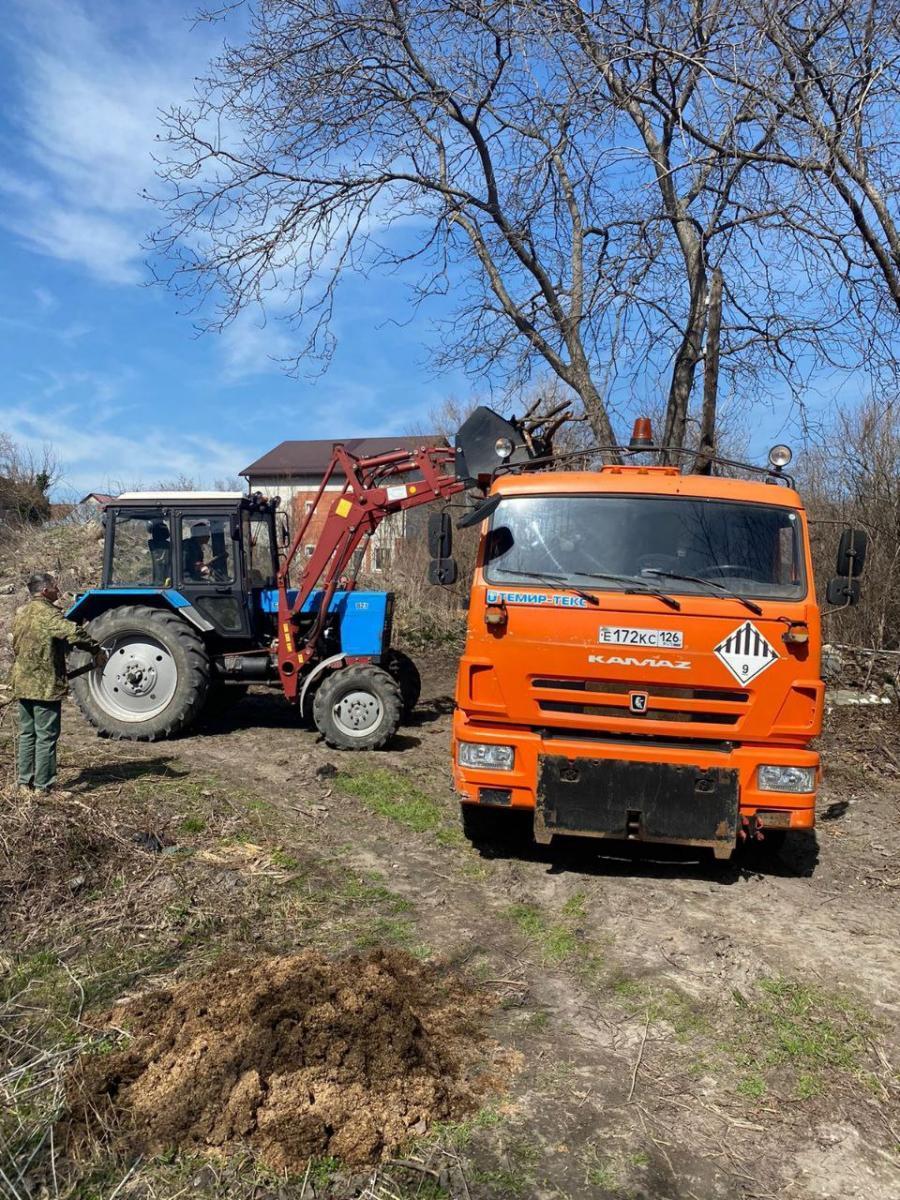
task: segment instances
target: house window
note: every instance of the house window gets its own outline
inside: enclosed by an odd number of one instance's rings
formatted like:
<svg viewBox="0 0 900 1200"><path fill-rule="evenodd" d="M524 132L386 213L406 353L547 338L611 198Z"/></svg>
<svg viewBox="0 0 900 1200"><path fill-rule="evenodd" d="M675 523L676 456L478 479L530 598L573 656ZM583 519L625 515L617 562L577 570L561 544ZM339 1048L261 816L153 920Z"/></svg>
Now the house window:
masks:
<svg viewBox="0 0 900 1200"><path fill-rule="evenodd" d="M313 501L307 500L305 503L305 515L308 516L312 511L314 506Z"/></svg>
<svg viewBox="0 0 900 1200"><path fill-rule="evenodd" d="M375 547L374 552L374 570L380 572L386 570L390 564L390 549L387 547Z"/></svg>

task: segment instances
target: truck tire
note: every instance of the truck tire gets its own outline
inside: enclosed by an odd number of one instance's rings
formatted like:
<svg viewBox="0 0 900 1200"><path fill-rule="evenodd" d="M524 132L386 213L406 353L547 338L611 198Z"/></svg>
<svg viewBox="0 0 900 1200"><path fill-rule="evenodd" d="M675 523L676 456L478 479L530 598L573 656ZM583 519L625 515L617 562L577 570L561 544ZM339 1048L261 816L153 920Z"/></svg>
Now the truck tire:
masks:
<svg viewBox="0 0 900 1200"><path fill-rule="evenodd" d="M131 604L106 611L87 625L90 634L110 652L110 660L103 669L88 672L73 681L72 692L82 712L102 735L121 740L153 741L174 735L190 726L199 715L208 696L211 662L200 636L186 621L168 610Z"/></svg>
<svg viewBox="0 0 900 1200"><path fill-rule="evenodd" d="M317 689L313 704L314 724L330 747L345 750L378 750L389 741L399 726L402 703L399 685L389 672L377 666L344 667L331 673Z"/></svg>
<svg viewBox="0 0 900 1200"><path fill-rule="evenodd" d="M411 715L419 700L421 693L422 683L419 671L414 661L402 651L391 648L386 655L384 662L385 669L391 674L398 684L400 689L402 705L402 714L405 720Z"/></svg>

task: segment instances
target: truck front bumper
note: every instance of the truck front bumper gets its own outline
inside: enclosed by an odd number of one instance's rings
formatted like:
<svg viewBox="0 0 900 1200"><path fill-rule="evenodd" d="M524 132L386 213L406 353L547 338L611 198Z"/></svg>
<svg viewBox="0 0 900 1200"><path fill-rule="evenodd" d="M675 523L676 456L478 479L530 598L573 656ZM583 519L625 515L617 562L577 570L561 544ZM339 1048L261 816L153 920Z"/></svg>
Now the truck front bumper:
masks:
<svg viewBox="0 0 900 1200"><path fill-rule="evenodd" d="M556 833L711 846L721 856L731 852L739 835L767 828L811 829L815 818L815 792L779 793L759 789L756 771L762 763L813 768L818 779L819 754L793 746L740 744L627 742L623 739L573 738L520 728L469 724L458 709L454 729L454 782L463 803L496 804L535 811L535 837L546 842ZM459 740L515 746L515 759L511 770L460 767L457 749Z"/></svg>

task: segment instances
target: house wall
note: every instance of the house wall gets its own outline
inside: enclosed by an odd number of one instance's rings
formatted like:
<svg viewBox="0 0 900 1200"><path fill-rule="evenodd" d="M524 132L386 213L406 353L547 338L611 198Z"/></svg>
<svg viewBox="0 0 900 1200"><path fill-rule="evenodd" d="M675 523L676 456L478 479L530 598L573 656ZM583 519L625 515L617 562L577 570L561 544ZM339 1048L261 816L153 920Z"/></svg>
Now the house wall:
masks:
<svg viewBox="0 0 900 1200"><path fill-rule="evenodd" d="M269 498L277 496L281 499L280 511L287 516L292 537L300 527L308 510L312 508L321 484L321 478L297 476L289 479L250 475L248 480L251 491L259 491ZM383 570L396 543L405 536L407 525L406 513L399 513L386 518L380 525L367 545L362 570L368 573L378 574ZM304 536L304 554L308 557L320 536L333 500L324 498ZM329 495L342 491L342 484L330 484L326 490Z"/></svg>

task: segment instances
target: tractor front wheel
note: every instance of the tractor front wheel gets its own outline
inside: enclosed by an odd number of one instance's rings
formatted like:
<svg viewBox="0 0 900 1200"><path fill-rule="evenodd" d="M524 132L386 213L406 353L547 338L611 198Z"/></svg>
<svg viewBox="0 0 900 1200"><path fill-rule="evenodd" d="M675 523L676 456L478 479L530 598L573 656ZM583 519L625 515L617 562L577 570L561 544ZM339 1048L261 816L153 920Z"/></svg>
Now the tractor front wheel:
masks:
<svg viewBox="0 0 900 1200"><path fill-rule="evenodd" d="M73 680L72 692L85 717L104 735L122 740L153 741L173 735L191 725L202 710L209 690L210 664L206 648L195 630L182 618L168 610L130 604L106 611L88 624L89 633L110 653L106 666L92 670Z"/></svg>
<svg viewBox="0 0 900 1200"><path fill-rule="evenodd" d="M371 750L383 748L399 727L402 700L399 685L385 669L371 666L337 669L322 682L316 691L313 706L313 721L329 746L344 750Z"/></svg>

